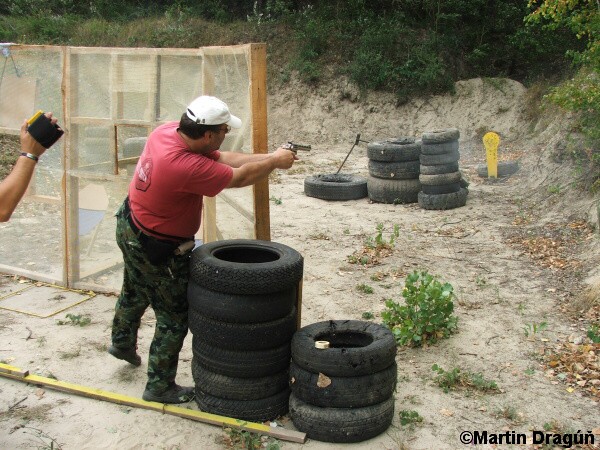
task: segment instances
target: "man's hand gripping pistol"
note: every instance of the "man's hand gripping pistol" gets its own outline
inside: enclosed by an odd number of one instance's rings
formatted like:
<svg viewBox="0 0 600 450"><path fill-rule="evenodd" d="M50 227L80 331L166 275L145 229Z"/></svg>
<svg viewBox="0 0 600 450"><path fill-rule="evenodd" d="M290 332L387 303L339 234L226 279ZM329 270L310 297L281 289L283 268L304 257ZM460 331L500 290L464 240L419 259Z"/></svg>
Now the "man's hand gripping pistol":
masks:
<svg viewBox="0 0 600 450"><path fill-rule="evenodd" d="M304 145L291 142L293 141L288 141L288 143L283 145L282 146L282 147L291 151L295 153L296 155L298 151L310 151L312 146L308 145Z"/></svg>

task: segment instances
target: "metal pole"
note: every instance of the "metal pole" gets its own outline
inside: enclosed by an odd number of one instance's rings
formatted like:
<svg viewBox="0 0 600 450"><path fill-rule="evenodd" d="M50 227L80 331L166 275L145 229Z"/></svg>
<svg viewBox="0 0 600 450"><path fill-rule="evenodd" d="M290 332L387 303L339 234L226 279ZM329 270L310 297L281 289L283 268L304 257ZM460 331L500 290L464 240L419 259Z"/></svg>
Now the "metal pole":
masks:
<svg viewBox="0 0 600 450"><path fill-rule="evenodd" d="M346 161L352 152L355 146L358 145L359 142L363 142L367 143L369 142L360 139L361 133L357 134L355 141L352 147L346 156L344 160L338 169L336 173L336 175L339 173Z"/></svg>

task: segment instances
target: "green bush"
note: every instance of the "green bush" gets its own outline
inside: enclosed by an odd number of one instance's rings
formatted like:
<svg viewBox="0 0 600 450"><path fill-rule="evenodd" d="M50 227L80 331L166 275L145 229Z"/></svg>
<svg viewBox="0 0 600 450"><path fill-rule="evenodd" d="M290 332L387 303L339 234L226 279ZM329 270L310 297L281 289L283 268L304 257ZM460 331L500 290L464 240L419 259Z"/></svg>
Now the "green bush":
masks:
<svg viewBox="0 0 600 450"><path fill-rule="evenodd" d="M484 378L483 374L463 370L457 367L448 371L434 363L432 370L437 373L435 380L436 384L442 388L445 393L460 388L464 388L486 392L489 391L497 391L498 387L496 382L492 380L488 380Z"/></svg>
<svg viewBox="0 0 600 450"><path fill-rule="evenodd" d="M600 326L598 325L591 325L588 330L587 332L587 336L592 342L596 344L600 344Z"/></svg>
<svg viewBox="0 0 600 450"><path fill-rule="evenodd" d="M438 281L435 276L431 275L426 271L419 272L415 271L406 277L404 289L402 295L405 301L405 306L389 299L385 302L387 309L382 312L383 323L392 330L398 345L419 346L431 343L436 343L439 339L446 338L456 331L458 319L453 315L454 307L453 300L455 296L452 285Z"/></svg>
<svg viewBox="0 0 600 450"><path fill-rule="evenodd" d="M292 63L292 68L298 71L301 77L305 82L314 83L321 79L322 73L319 60L322 54L327 51L328 47L329 25L313 15L309 13L306 18L298 26L296 33L296 39L300 44L295 57Z"/></svg>
<svg viewBox="0 0 600 450"><path fill-rule="evenodd" d="M360 37L351 55L347 71L351 79L364 89L392 91L400 98L405 99L415 94L448 92L452 90L453 82L442 59L433 34L428 32L422 33L416 31L403 22L402 16L396 16L383 20L378 18L370 19L360 27Z"/></svg>
<svg viewBox="0 0 600 450"><path fill-rule="evenodd" d="M593 70L588 67L583 67L575 77L551 89L551 91L545 98L565 109L577 113L577 123L581 132L586 137L583 145L569 148L568 154L575 163L579 165L582 172L581 177L584 187L595 192L600 188L600 150L597 149L600 142L600 71Z"/></svg>
<svg viewBox="0 0 600 450"><path fill-rule="evenodd" d="M600 188L600 153L597 149L600 141L600 15L597 2L578 0L563 2L556 0L533 1L529 0L528 4L533 10L526 18L527 24L555 32L561 29L569 29L572 36L580 40L580 46L570 46L567 53L578 70L576 75L553 89L545 98L565 109L574 112L578 115L578 124L587 141L584 146L571 151L571 155L584 171L583 178L589 188L594 191Z"/></svg>
<svg viewBox="0 0 600 450"><path fill-rule="evenodd" d="M405 426L412 427L416 424L423 422L423 419L417 411L413 410L400 410L399 413L400 421L400 425L404 427Z"/></svg>
<svg viewBox="0 0 600 450"><path fill-rule="evenodd" d="M532 81L544 73L564 74L569 62L564 53L570 49L579 61L597 67L599 48L576 38L581 30L585 36L597 36L599 14L573 15L567 20L562 18L551 27L529 26L522 21L533 8L521 0L409 0L402 2L387 0L213 0L186 3L182 0L161 0L149 3L136 0L80 2L73 0L56 0L41 7L32 0L7 0L0 3L0 40L31 44L164 47L169 46L192 48L209 45L230 45L242 42L267 42L272 60L285 73L295 69L306 83L317 84L326 74L337 75L346 74L363 89L373 89L396 93L400 101L414 96L451 92L455 81L468 78L505 76L522 81ZM595 117L585 116L583 128L592 130ZM595 13L595 4L586 5Z"/></svg>

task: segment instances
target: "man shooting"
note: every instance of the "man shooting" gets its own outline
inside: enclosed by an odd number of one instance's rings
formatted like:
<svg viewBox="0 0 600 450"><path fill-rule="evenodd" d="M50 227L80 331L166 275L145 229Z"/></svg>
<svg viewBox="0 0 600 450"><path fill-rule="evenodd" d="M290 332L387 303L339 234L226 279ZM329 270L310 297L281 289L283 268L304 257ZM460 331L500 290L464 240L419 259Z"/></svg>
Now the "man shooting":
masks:
<svg viewBox="0 0 600 450"><path fill-rule="evenodd" d="M204 196L214 197L224 189L249 186L266 177L275 169L289 169L297 158L293 152L280 147L273 154L245 154L218 150L231 128L240 128L242 123L239 118L231 114L226 104L215 97L201 95L191 103L179 121L161 125L150 134L139 160L124 203L117 213L117 242L122 251L124 259L124 276L122 289L116 305L112 331L112 344L108 350L111 355L137 366L141 365L141 357L136 353L137 334L141 319L148 306L152 307L156 316L155 332L150 348L148 362L148 379L143 396L143 400L167 403L180 403L190 401L194 396L193 388L180 386L175 383L179 353L188 330L187 286L189 275L189 253L176 252L176 248L187 248L199 229Z"/></svg>

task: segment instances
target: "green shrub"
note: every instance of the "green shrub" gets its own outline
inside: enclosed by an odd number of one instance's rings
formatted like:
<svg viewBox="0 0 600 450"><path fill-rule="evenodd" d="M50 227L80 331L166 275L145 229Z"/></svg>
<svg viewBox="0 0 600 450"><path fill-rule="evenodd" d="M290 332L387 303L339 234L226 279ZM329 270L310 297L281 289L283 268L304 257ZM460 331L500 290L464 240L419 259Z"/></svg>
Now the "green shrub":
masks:
<svg viewBox="0 0 600 450"><path fill-rule="evenodd" d="M365 294L373 294L374 291L372 287L364 283L356 286L356 290Z"/></svg>
<svg viewBox="0 0 600 450"><path fill-rule="evenodd" d="M76 315L68 313L65 318L69 320L57 320L57 325L68 325L79 326L83 327L89 325L91 322L91 318L88 316L80 315Z"/></svg>
<svg viewBox="0 0 600 450"><path fill-rule="evenodd" d="M290 0L207 0L200 2L177 0L142 2L135 0L82 2L74 0L56 0L41 7L32 0L7 0L0 3L0 40L31 44L163 47L170 46L192 48L210 45L231 45L243 42L267 42L273 63L286 71L295 69L306 83L317 84L327 75L346 74L363 89L374 89L395 93L400 102L416 96L453 91L453 81L475 77L509 77L526 83L549 73L559 77L568 72L570 59L564 55L570 49L578 63L597 69L600 47L595 40L599 23L595 2L571 2L564 11L565 18L549 9L543 17L557 21L552 27L529 26L522 21L536 6L520 0L449 0L445 1L347 0L294 1ZM593 129L594 115L584 118L583 128ZM85 20L97 20L95 24L86 27Z"/></svg>
<svg viewBox="0 0 600 450"><path fill-rule="evenodd" d="M449 337L456 330L458 319L453 315L454 305L453 300L455 296L452 285L448 283L442 283L426 271L419 272L415 271L406 277L405 285L402 295L405 301L405 305L401 305L390 299L386 300L386 310L382 312L383 323L392 330L398 345L421 346L430 343L435 343L440 339Z"/></svg>
<svg viewBox="0 0 600 450"><path fill-rule="evenodd" d="M583 145L569 146L567 154L579 167L582 173L581 177L584 187L595 192L600 188L600 150L597 149L600 142L600 71L593 70L588 68L582 68L575 77L551 89L550 93L544 98L549 101L577 114L577 123L585 138Z"/></svg>
<svg viewBox="0 0 600 450"><path fill-rule="evenodd" d="M588 330L587 332L587 336L593 343L598 344L600 343L600 326L598 325L591 325Z"/></svg>
<svg viewBox="0 0 600 450"><path fill-rule="evenodd" d="M482 391L495 391L499 389L495 381L485 379L481 373L476 373L462 370L456 367L448 372L436 364L434 364L431 369L438 374L435 379L436 384L442 388L445 393L460 388L464 388Z"/></svg>
<svg viewBox="0 0 600 450"><path fill-rule="evenodd" d="M320 80L322 73L319 60L321 56L328 48L329 24L310 14L308 14L306 19L301 21L297 28L296 35L297 40L300 44L296 56L292 62L292 68L299 72L301 79L309 83L314 83Z"/></svg>
<svg viewBox="0 0 600 450"><path fill-rule="evenodd" d="M422 415L421 417L418 412L413 410L401 410L399 412L400 422L401 426L405 426L414 427L414 425L423 421Z"/></svg>
<svg viewBox="0 0 600 450"><path fill-rule="evenodd" d="M453 82L446 69L435 42L435 36L427 32L423 35L407 27L398 17L387 20L373 20L366 25L351 58L348 71L351 78L363 89L382 90L395 92L400 99L408 98L414 94L447 92L452 90Z"/></svg>

